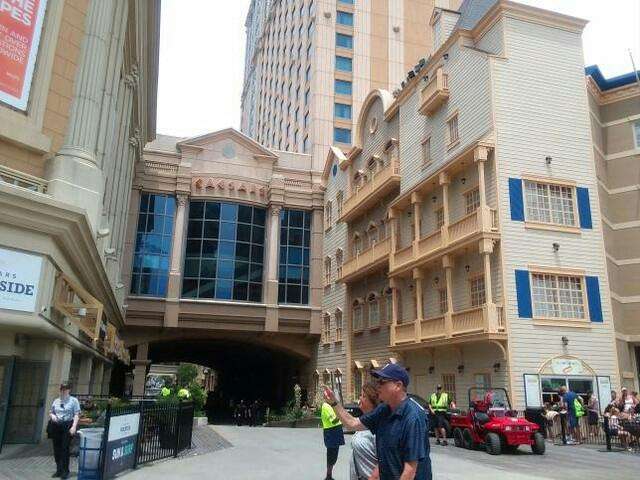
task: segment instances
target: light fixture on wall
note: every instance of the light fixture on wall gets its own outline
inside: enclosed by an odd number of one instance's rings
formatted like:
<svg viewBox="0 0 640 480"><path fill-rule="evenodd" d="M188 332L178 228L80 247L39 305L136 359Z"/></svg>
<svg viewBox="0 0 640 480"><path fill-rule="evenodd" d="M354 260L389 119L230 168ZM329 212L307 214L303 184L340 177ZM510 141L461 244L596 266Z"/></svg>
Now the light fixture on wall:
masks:
<svg viewBox="0 0 640 480"><path fill-rule="evenodd" d="M463 374L464 372L464 368L465 368L463 364L459 364L461 365L458 365L457 370L459 374Z"/></svg>
<svg viewBox="0 0 640 480"><path fill-rule="evenodd" d="M550 156L546 156L545 159L546 164L549 165L550 165L552 161L552 157Z"/></svg>
<svg viewBox="0 0 640 480"><path fill-rule="evenodd" d="M434 204L437 200L437 196L433 195L435 196L432 196L432 201Z"/></svg>
<svg viewBox="0 0 640 480"><path fill-rule="evenodd" d="M464 185L466 182L466 177L462 177L461 179L461 183Z"/></svg>
<svg viewBox="0 0 640 480"><path fill-rule="evenodd" d="M567 336L562 336L561 339L563 346L568 346L569 342L569 340Z"/></svg>
<svg viewBox="0 0 640 480"><path fill-rule="evenodd" d="M430 366L428 369L428 373L431 374L433 374L435 369L435 367L434 366Z"/></svg>
<svg viewBox="0 0 640 480"><path fill-rule="evenodd" d="M449 56L448 52L447 54L446 52L443 56L443 58L445 61L448 60Z"/></svg>
<svg viewBox="0 0 640 480"><path fill-rule="evenodd" d="M470 265L466 264L468 265L464 265L466 266L464 267L466 272L468 273L470 270Z"/></svg>
<svg viewBox="0 0 640 480"><path fill-rule="evenodd" d="M426 83L428 83L429 77L428 75L424 75L422 78L422 80Z"/></svg>
<svg viewBox="0 0 640 480"><path fill-rule="evenodd" d="M555 241L552 245L553 249L554 252L558 252L560 248L560 244L556 242Z"/></svg>
<svg viewBox="0 0 640 480"><path fill-rule="evenodd" d="M434 279L434 284L437 285L439 284L439 277L436 276Z"/></svg>
<svg viewBox="0 0 640 480"><path fill-rule="evenodd" d="M496 373L500 370L501 366L500 362L496 362L495 364L494 362L493 369L495 373L496 371Z"/></svg>

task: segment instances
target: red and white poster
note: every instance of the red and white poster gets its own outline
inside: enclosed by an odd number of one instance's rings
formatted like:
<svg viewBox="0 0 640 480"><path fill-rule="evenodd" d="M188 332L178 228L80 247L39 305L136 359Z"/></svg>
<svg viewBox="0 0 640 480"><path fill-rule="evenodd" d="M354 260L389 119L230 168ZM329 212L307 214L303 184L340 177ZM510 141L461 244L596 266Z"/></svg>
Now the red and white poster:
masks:
<svg viewBox="0 0 640 480"><path fill-rule="evenodd" d="M0 101L21 110L27 109L30 88L35 67L47 0L0 0Z"/></svg>

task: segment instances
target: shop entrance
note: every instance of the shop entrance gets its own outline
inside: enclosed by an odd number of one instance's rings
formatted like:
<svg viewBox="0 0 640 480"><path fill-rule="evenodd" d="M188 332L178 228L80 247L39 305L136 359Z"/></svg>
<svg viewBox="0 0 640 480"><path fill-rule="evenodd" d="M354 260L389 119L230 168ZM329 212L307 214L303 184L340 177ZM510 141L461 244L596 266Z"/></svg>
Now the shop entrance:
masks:
<svg viewBox="0 0 640 480"><path fill-rule="evenodd" d="M595 392L594 378L590 377L558 376L541 376L542 398L543 403L548 403L552 405L561 401L558 392L560 387L564 386L569 390L574 392L581 397L586 405L589 399L589 394Z"/></svg>
<svg viewBox="0 0 640 480"><path fill-rule="evenodd" d="M49 363L22 360L13 358L2 358L0 362L0 385L2 389L0 393L0 438L3 444L37 443L40 438L44 412L46 408L47 381L49 368Z"/></svg>

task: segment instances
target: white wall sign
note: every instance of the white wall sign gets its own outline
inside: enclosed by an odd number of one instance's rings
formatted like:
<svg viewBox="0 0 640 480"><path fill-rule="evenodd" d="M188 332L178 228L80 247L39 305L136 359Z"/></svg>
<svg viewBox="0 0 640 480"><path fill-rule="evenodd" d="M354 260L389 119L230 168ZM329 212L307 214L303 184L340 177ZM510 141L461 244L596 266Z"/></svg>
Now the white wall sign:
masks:
<svg viewBox="0 0 640 480"><path fill-rule="evenodd" d="M541 400L540 382L539 375L531 374L524 374L525 396L525 402L527 407L542 407Z"/></svg>
<svg viewBox="0 0 640 480"><path fill-rule="evenodd" d="M119 440L126 437L137 435L138 431L140 417L140 413L129 414L110 417L108 436L108 442Z"/></svg>
<svg viewBox="0 0 640 480"><path fill-rule="evenodd" d="M0 248L0 309L5 309L31 312L35 311L42 265L42 257L38 256Z"/></svg>
<svg viewBox="0 0 640 480"><path fill-rule="evenodd" d="M600 406L601 413L602 413L611 400L611 384L610 377L606 376L598 376L597 379L598 395Z"/></svg>
<svg viewBox="0 0 640 480"><path fill-rule="evenodd" d="M583 365L581 361L576 359L558 358L554 358L551 362L551 369L554 374L567 375L581 375L585 373Z"/></svg>

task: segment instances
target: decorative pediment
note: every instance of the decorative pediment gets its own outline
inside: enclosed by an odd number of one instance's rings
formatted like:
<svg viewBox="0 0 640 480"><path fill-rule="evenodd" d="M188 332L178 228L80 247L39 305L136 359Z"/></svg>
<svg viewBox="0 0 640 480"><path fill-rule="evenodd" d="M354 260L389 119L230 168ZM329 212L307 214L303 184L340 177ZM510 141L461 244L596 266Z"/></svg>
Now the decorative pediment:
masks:
<svg viewBox="0 0 640 480"><path fill-rule="evenodd" d="M179 151L187 149L195 149L200 150L205 149L206 146L228 140L244 147L250 152L256 160L265 160L274 162L278 159L277 155L254 140L240 132L232 128L228 128L199 136L189 138L178 142L176 146ZM225 154L223 149L223 156Z"/></svg>
<svg viewBox="0 0 640 480"><path fill-rule="evenodd" d="M267 186L245 180L203 176L194 176L192 180L191 190L193 195L206 195L230 197L237 197L246 200L261 201L265 201L267 194Z"/></svg>

